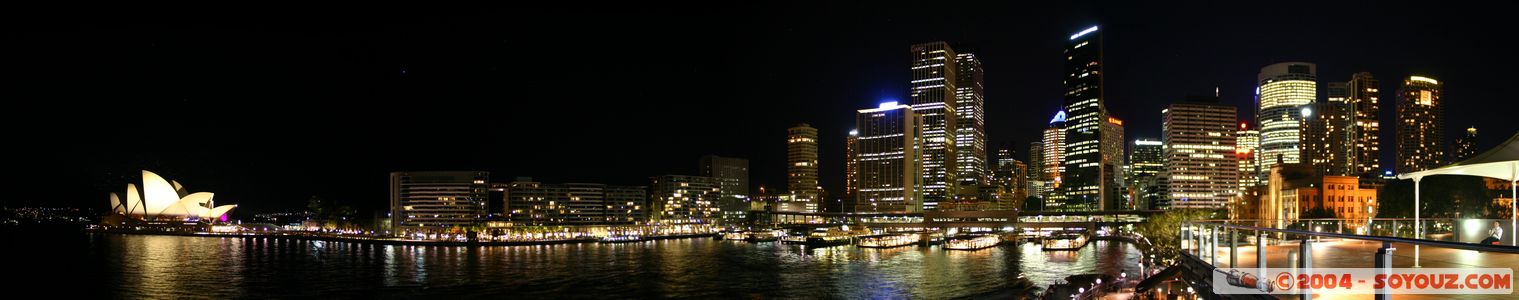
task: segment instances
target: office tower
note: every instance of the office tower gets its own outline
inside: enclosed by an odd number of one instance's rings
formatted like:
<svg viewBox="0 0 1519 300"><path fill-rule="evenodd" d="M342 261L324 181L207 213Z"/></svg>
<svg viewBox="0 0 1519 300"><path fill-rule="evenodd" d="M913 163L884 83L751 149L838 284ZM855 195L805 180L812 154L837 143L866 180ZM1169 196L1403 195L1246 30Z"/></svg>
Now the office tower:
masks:
<svg viewBox="0 0 1519 300"><path fill-rule="evenodd" d="M1353 125L1349 127L1348 159L1351 166L1349 175L1358 176L1365 178L1374 178L1381 175L1382 169L1380 162L1380 120L1379 83L1369 72L1361 72L1352 75L1351 80L1346 83L1346 87L1349 106L1352 116Z"/></svg>
<svg viewBox="0 0 1519 300"><path fill-rule="evenodd" d="M1049 123L1043 134L1043 149L1041 149L1043 161L1043 174L1041 180L1045 182L1043 198L1045 203L1042 207L1046 210L1058 210L1063 209L1066 197L1061 191L1062 187L1066 146L1066 111L1058 111Z"/></svg>
<svg viewBox="0 0 1519 300"><path fill-rule="evenodd" d="M1452 151L1452 159L1448 161L1452 163L1463 161L1476 155L1478 149L1476 148L1477 130L1475 127L1470 127L1465 130L1465 134L1456 139Z"/></svg>
<svg viewBox="0 0 1519 300"><path fill-rule="evenodd" d="M843 206L845 211L852 211L854 208L859 185L858 154L858 130L850 130L846 139L846 162L845 194Z"/></svg>
<svg viewBox="0 0 1519 300"><path fill-rule="evenodd" d="M1026 190L1029 196L1035 197L1039 199L1039 203L1030 203L1033 207L1042 209L1043 201L1045 194L1046 181L1044 179L1044 161L1043 156L1044 146L1042 142L1030 142L1029 153L1028 172L1025 174L1027 178Z"/></svg>
<svg viewBox="0 0 1519 300"><path fill-rule="evenodd" d="M1169 182L1169 205L1173 208L1224 208L1229 200L1238 194L1238 163L1235 153L1235 125L1237 121L1237 107L1218 104L1218 97L1202 97L1194 96L1181 103L1173 104L1163 111L1163 135L1165 167Z"/></svg>
<svg viewBox="0 0 1519 300"><path fill-rule="evenodd" d="M1134 203L1132 209L1153 209L1155 204L1160 202L1158 198L1164 196L1158 184L1157 178L1165 168L1163 155L1164 143L1158 140L1142 139L1136 139L1132 147L1129 156L1129 184Z"/></svg>
<svg viewBox="0 0 1519 300"><path fill-rule="evenodd" d="M1102 145L1105 136L1102 132L1108 114L1103 99L1102 46L1102 33L1094 26L1071 36L1065 49L1065 92L1064 107L1067 118L1063 167L1060 188L1065 198L1066 210L1098 210L1110 184L1105 176L1106 172Z"/></svg>
<svg viewBox="0 0 1519 300"><path fill-rule="evenodd" d="M855 212L921 212L927 207L922 199L922 187L920 183L924 176L919 166L921 157L922 128L919 124L922 119L911 106L888 102L875 109L863 109L858 111L856 127L858 131L857 141L859 181Z"/></svg>
<svg viewBox="0 0 1519 300"><path fill-rule="evenodd" d="M506 220L515 226L593 225L636 224L644 220L644 206L647 198L645 188L641 186L620 186L590 183L573 183L547 184L535 181L527 177L519 177L512 182L503 185L504 198L507 204Z"/></svg>
<svg viewBox="0 0 1519 300"><path fill-rule="evenodd" d="M1247 123L1241 122L1239 125L1239 129L1236 133L1236 156L1239 167L1239 189L1242 194L1246 193L1254 187L1260 185L1260 180L1258 175L1260 162L1257 155L1260 144L1260 132L1254 129L1250 129Z"/></svg>
<svg viewBox="0 0 1519 300"><path fill-rule="evenodd" d="M1299 163L1302 149L1302 124L1305 112L1311 113L1311 108L1305 107L1314 102L1317 97L1317 88L1316 65L1302 62L1285 62L1265 66L1259 73L1256 94L1258 105L1256 119L1260 126L1261 144L1258 151L1257 158L1260 163L1258 177L1261 182L1268 178L1271 167L1279 163Z"/></svg>
<svg viewBox="0 0 1519 300"><path fill-rule="evenodd" d="M1399 99L1397 117L1398 123L1396 131L1397 141L1397 170L1398 174L1420 171L1439 167L1445 163L1446 155L1444 151L1446 146L1443 131L1443 103L1441 97L1442 89L1440 83L1435 79L1419 76L1411 76L1403 82L1398 92Z"/></svg>
<svg viewBox="0 0 1519 300"><path fill-rule="evenodd" d="M712 177L681 175L662 175L651 178L650 193L651 198L649 218L651 222L664 225L681 224L713 224L720 215L721 211L717 204L723 189L718 180Z"/></svg>
<svg viewBox="0 0 1519 300"><path fill-rule="evenodd" d="M1351 141L1349 131L1354 122L1348 99L1347 84L1342 82L1331 82L1326 84L1326 100L1305 106L1301 146L1303 150L1301 159L1310 163L1318 174L1337 176L1344 176L1351 173L1351 166L1349 147Z"/></svg>
<svg viewBox="0 0 1519 300"><path fill-rule="evenodd" d="M1101 146L1104 186L1106 190L1103 194L1104 198L1100 199L1097 209L1104 210L1111 210L1122 209L1129 206L1124 196L1126 184L1123 170L1126 165L1125 144L1123 121L1109 115L1102 125L1102 138Z"/></svg>
<svg viewBox="0 0 1519 300"><path fill-rule="evenodd" d="M391 172L390 177L390 201L391 225L396 234L402 234L406 231L417 231L440 230L445 227L460 226L471 226L485 220L489 173L477 171L434 171L432 172Z"/></svg>
<svg viewBox="0 0 1519 300"><path fill-rule="evenodd" d="M706 155L699 158L699 175L716 178L722 189L722 193L719 198L718 205L722 213L722 219L726 221L737 221L744 220L748 211L749 199L749 163L748 159L724 157L713 155Z"/></svg>
<svg viewBox="0 0 1519 300"><path fill-rule="evenodd" d="M963 53L956 55L956 107L956 156L959 184L963 186L975 186L989 183L990 173L988 169L986 137L984 126L985 113L984 102L983 66L976 54Z"/></svg>
<svg viewBox="0 0 1519 300"><path fill-rule="evenodd" d="M957 148L955 136L958 127L956 99L958 62L956 53L944 41L912 45L910 51L912 56L911 67L910 96L914 114L922 119L922 130L921 169L924 177L922 181L923 196L922 201L926 209L935 210L939 201L950 201L958 190L957 171Z"/></svg>
<svg viewBox="0 0 1519 300"><path fill-rule="evenodd" d="M788 177L788 190L795 201L802 201L821 202L819 186L817 129L804 123L788 129L788 163L787 167Z"/></svg>
<svg viewBox="0 0 1519 300"><path fill-rule="evenodd" d="M1001 193L996 209L1007 210L1019 208L1020 204L1028 197L1028 165L1014 158L1014 151L1009 148L1002 148L997 151L996 165L993 169L993 185L997 187Z"/></svg>

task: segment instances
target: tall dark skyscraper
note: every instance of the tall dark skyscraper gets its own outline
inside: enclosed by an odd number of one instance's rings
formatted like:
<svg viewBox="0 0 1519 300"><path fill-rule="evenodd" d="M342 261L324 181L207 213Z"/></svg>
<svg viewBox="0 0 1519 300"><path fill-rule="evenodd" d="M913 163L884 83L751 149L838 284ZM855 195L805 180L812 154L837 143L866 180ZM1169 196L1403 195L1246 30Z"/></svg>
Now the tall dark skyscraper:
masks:
<svg viewBox="0 0 1519 300"><path fill-rule="evenodd" d="M1478 133L1476 127L1470 127L1465 130L1463 134L1455 140L1451 153L1452 157L1450 161L1453 163L1462 161L1470 158L1476 155L1478 150L1476 145L1477 133Z"/></svg>
<svg viewBox="0 0 1519 300"><path fill-rule="evenodd" d="M744 220L748 209L749 203L749 163L747 159L724 157L713 155L707 155L699 158L699 175L716 178L722 189L718 203L719 208L722 213L722 219L726 221Z"/></svg>
<svg viewBox="0 0 1519 300"><path fill-rule="evenodd" d="M1096 25L1070 36L1065 52L1065 90L1064 103L1066 118L1064 171L1062 177L1061 190L1066 198L1065 210L1097 210L1104 199L1110 183L1104 178L1103 131L1108 114L1103 100L1102 47L1102 34Z"/></svg>
<svg viewBox="0 0 1519 300"><path fill-rule="evenodd" d="M1308 114L1304 115L1302 135L1302 159L1309 162L1321 175L1345 176L1351 173L1349 128L1353 126L1352 112L1348 100L1348 92L1346 82L1328 82L1326 86L1326 99L1309 105Z"/></svg>
<svg viewBox="0 0 1519 300"><path fill-rule="evenodd" d="M1445 152L1447 146L1444 134L1442 87L1440 82L1431 78L1420 76L1409 76L1398 91L1397 156L1398 163L1396 171L1401 174L1431 169L1443 165L1448 157Z"/></svg>
<svg viewBox="0 0 1519 300"><path fill-rule="evenodd" d="M958 178L960 186L974 186L988 184L990 177L988 167L985 123L983 69L980 59L973 53L961 53L956 56L957 65L956 80L956 103L957 125L955 137L957 150L956 162L959 171Z"/></svg>
<svg viewBox="0 0 1519 300"><path fill-rule="evenodd" d="M1368 72L1361 72L1352 75L1351 80L1346 83L1347 95L1353 124L1349 127L1348 138L1350 139L1347 157L1351 166L1350 174L1365 177L1377 177L1382 175L1382 168L1380 162L1380 94L1378 81Z"/></svg>
<svg viewBox="0 0 1519 300"><path fill-rule="evenodd" d="M1165 196L1163 187L1159 186L1158 178L1165 168L1163 153L1163 142L1158 140L1142 139L1137 139L1131 148L1129 156L1129 181L1136 209L1152 209L1163 202L1158 199Z"/></svg>
<svg viewBox="0 0 1519 300"><path fill-rule="evenodd" d="M845 193L844 202L841 207L847 211L854 211L856 197L859 187L859 171L858 167L859 149L858 150L859 133L857 129L850 131L846 139L846 160Z"/></svg>
<svg viewBox="0 0 1519 300"><path fill-rule="evenodd" d="M936 210L939 202L951 200L958 190L956 161L957 103L956 99L958 62L956 52L943 41L913 45L910 50L912 57L911 65L910 90L911 105L915 115L922 119L922 132L921 169L924 177L922 181L923 195L922 202L926 210Z"/></svg>

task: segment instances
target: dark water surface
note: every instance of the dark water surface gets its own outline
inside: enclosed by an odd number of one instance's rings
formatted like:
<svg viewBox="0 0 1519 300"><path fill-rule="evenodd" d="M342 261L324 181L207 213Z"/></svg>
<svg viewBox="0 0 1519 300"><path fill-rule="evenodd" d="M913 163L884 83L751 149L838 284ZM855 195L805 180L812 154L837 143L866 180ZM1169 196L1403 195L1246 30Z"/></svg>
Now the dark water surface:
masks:
<svg viewBox="0 0 1519 300"><path fill-rule="evenodd" d="M200 237L93 234L67 230L17 232L15 228L4 230L13 242L6 254L17 259L12 274L32 274L20 280L18 288L64 295L122 298L312 298L323 297L394 298L702 298L942 298L971 297L1004 298L1029 292L1016 278L1022 273L1038 288L1073 274L1104 272L1137 274L1140 251L1126 243L1099 241L1075 252L1044 252L1034 244L1009 245L976 251L948 251L935 247L906 247L891 249L866 249L847 246L814 249L776 243L754 244L706 239L681 239L622 244L581 244L538 246L450 247L369 245L337 242Z"/></svg>

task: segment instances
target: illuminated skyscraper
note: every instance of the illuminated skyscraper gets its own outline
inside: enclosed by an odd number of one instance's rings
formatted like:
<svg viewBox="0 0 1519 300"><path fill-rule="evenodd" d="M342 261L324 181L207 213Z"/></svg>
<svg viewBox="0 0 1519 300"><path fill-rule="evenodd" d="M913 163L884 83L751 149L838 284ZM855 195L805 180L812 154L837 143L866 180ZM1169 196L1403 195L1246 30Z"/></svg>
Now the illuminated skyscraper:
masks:
<svg viewBox="0 0 1519 300"><path fill-rule="evenodd" d="M1269 176L1269 169L1278 163L1299 163L1302 149L1302 123L1305 114L1311 114L1311 108L1306 107L1317 99L1317 88L1316 65L1302 62L1287 62L1265 66L1258 75L1257 97L1258 107L1256 120L1260 124L1261 142L1257 157L1260 164L1258 169L1260 181L1264 182Z"/></svg>
<svg viewBox="0 0 1519 300"><path fill-rule="evenodd" d="M1055 210L1063 208L1065 196L1061 191L1063 179L1064 165L1066 146L1066 115L1065 111L1058 111L1043 133L1042 153L1043 173L1041 180L1045 183L1043 198L1045 202L1043 208L1047 210Z"/></svg>
<svg viewBox="0 0 1519 300"><path fill-rule="evenodd" d="M700 158L699 163L699 175L716 178L721 186L722 192L718 205L722 212L722 219L726 221L737 221L744 220L749 207L749 163L747 159L723 157L712 155L707 155Z"/></svg>
<svg viewBox="0 0 1519 300"><path fill-rule="evenodd" d="M788 190L795 201L820 203L818 160L818 130L804 123L788 129L788 163L787 167L788 177Z"/></svg>
<svg viewBox="0 0 1519 300"><path fill-rule="evenodd" d="M1132 146L1129 157L1129 180L1132 193L1135 200L1134 208L1141 209L1154 209L1156 204L1161 203L1160 198L1166 196L1163 192L1163 187L1158 184L1157 179L1164 170L1164 143L1158 140L1142 139L1137 139Z"/></svg>
<svg viewBox="0 0 1519 300"><path fill-rule="evenodd" d="M845 190L844 207L847 212L854 209L854 202L859 185L858 156L858 130L851 130L846 139L846 167Z"/></svg>
<svg viewBox="0 0 1519 300"><path fill-rule="evenodd" d="M1419 76L1409 76L1398 91L1399 98L1397 120L1397 158L1398 162L1396 170L1400 174L1436 168L1444 164L1447 157L1445 151L1446 143L1443 132L1443 104L1441 96L1442 91L1441 84L1435 79Z"/></svg>
<svg viewBox="0 0 1519 300"><path fill-rule="evenodd" d="M1045 145L1041 142L1031 142L1029 149L1029 157L1027 177L1027 189L1028 195L1040 199L1040 203L1034 203L1027 207L1034 207L1042 209L1044 199L1047 193L1046 188L1048 182L1045 178L1043 153Z"/></svg>
<svg viewBox="0 0 1519 300"><path fill-rule="evenodd" d="M1351 141L1349 131L1354 124L1348 100L1346 82L1328 82L1326 86L1327 99L1307 106L1309 114L1304 116L1302 136L1302 159L1309 162L1319 175L1344 176L1351 173L1351 167L1349 147Z"/></svg>
<svg viewBox="0 0 1519 300"><path fill-rule="evenodd" d="M1163 111L1163 141L1165 145L1165 169L1168 176L1169 205L1173 208L1224 208L1229 200L1238 194L1238 163L1235 153L1236 149L1235 126L1237 122L1237 107L1218 104L1217 97L1189 97L1187 102L1173 104Z"/></svg>
<svg viewBox="0 0 1519 300"><path fill-rule="evenodd" d="M973 186L989 184L990 174L988 168L986 137L984 126L985 113L984 102L983 70L981 62L974 53L957 54L956 91L956 155L959 184L963 186Z"/></svg>
<svg viewBox="0 0 1519 300"><path fill-rule="evenodd" d="M1105 136L1102 132L1108 116L1103 98L1102 47L1102 33L1094 26L1070 36L1065 53L1065 93L1064 106L1067 120L1061 189L1068 209L1089 210L1099 209L1110 184L1104 168L1110 166L1104 160L1102 144Z"/></svg>
<svg viewBox="0 0 1519 300"><path fill-rule="evenodd" d="M911 106L891 102L881 104L879 108L858 110L856 123L858 134L856 145L859 182L854 211L859 212L920 212L925 209L920 182L924 177L919 167L921 143L921 117L916 114Z"/></svg>
<svg viewBox="0 0 1519 300"><path fill-rule="evenodd" d="M955 74L959 70L955 52L944 41L912 45L911 50L910 104L916 115L922 119L922 133L921 166L924 177L922 181L924 207L930 210L936 209L938 202L950 200L958 190L957 148L955 135L958 131L956 97L958 78Z"/></svg>
<svg viewBox="0 0 1519 300"><path fill-rule="evenodd" d="M1109 210L1124 209L1128 204L1124 196L1126 192L1125 188L1126 184L1124 170L1126 164L1125 145L1123 121L1109 115L1102 126L1102 141L1101 146L1104 186L1107 190L1103 193L1104 198L1099 201L1098 210Z"/></svg>
<svg viewBox="0 0 1519 300"><path fill-rule="evenodd" d="M1379 83L1369 72L1361 72L1352 75L1351 80L1346 83L1347 95L1353 123L1349 128L1348 159L1351 166L1349 175L1360 176L1364 178L1374 178L1381 175L1383 169L1380 164L1380 121Z"/></svg>
<svg viewBox="0 0 1519 300"><path fill-rule="evenodd" d="M1477 137L1477 129L1474 127L1470 127L1465 130L1465 134L1456 139L1453 147L1451 163L1463 161L1477 155L1476 141Z"/></svg>
<svg viewBox="0 0 1519 300"><path fill-rule="evenodd" d="M1236 158L1238 162L1239 170L1239 189L1241 193L1246 193L1254 187L1259 185L1260 181L1258 175L1259 162L1257 153L1260 145L1260 132L1254 129L1250 129L1247 123L1241 122L1239 125L1239 129L1236 133Z"/></svg>

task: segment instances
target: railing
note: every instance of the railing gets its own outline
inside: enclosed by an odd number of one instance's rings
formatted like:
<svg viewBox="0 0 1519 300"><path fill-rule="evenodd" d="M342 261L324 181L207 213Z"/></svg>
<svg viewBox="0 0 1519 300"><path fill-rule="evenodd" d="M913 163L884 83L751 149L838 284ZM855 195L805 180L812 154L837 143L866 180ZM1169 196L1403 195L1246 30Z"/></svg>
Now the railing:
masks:
<svg viewBox="0 0 1519 300"><path fill-rule="evenodd" d="M1464 232L1473 231L1472 227L1491 228L1491 220L1424 219L1417 222L1411 219L1365 219L1353 220L1331 219L1305 219L1291 222L1248 220L1210 220L1183 222L1179 228L1182 253L1215 268L1219 267L1221 240L1228 251L1228 268L1239 268L1239 245L1255 246L1255 267L1264 272L1268 262L1269 245L1280 245L1293 240L1298 241L1297 251L1288 251L1288 267L1309 268L1314 267L1313 244L1324 239L1337 239L1382 242L1375 252L1373 268L1391 268L1395 242L1414 246L1413 267L1420 267L1419 248L1426 247L1471 250L1486 253L1519 254L1519 247L1461 242L1471 240L1462 237ZM1413 235L1417 225L1424 227L1423 239ZM1377 299L1386 299L1387 294L1378 294ZM1498 259L1500 263L1512 260Z"/></svg>

